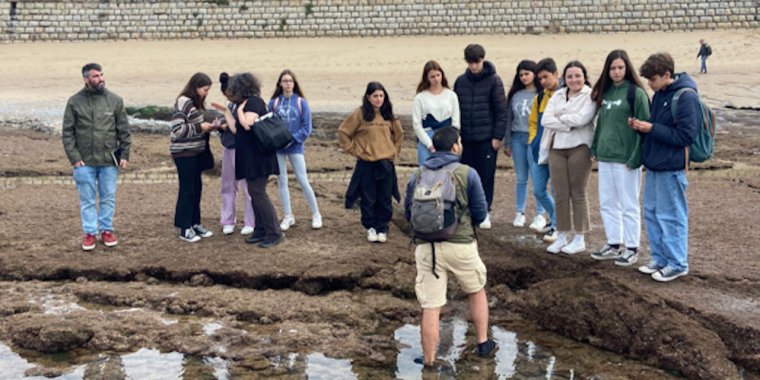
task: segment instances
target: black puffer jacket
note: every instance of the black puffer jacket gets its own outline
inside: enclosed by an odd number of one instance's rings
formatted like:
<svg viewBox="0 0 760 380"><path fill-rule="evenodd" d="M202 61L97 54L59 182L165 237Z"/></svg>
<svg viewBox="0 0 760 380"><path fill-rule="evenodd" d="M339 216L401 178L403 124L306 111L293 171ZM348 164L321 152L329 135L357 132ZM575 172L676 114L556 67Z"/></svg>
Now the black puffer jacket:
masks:
<svg viewBox="0 0 760 380"><path fill-rule="evenodd" d="M507 127L507 107L504 87L501 79L496 73L495 66L489 61L485 61L481 73L473 74L468 70L458 77L454 85L454 90L458 97L461 114L461 130L462 140L466 142L479 142L495 138L500 140L504 138Z"/></svg>

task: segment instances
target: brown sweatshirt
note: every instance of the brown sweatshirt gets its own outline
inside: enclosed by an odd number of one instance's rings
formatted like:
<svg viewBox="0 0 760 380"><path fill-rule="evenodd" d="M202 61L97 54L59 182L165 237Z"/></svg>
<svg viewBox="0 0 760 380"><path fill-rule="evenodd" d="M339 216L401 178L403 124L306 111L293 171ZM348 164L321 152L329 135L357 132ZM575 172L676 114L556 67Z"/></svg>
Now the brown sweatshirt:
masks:
<svg viewBox="0 0 760 380"><path fill-rule="evenodd" d="M363 119L362 107L359 107L347 117L339 127L339 145L347 153L363 161L373 162L383 160L395 160L400 152L403 139L403 130L398 119L391 121L384 120L380 112L376 111L374 120L368 122Z"/></svg>

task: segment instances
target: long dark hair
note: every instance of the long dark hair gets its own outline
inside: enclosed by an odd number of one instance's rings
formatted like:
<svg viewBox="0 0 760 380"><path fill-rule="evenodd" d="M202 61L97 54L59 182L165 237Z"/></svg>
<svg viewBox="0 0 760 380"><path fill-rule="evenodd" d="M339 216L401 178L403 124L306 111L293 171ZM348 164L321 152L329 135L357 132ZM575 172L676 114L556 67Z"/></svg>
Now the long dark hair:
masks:
<svg viewBox="0 0 760 380"><path fill-rule="evenodd" d="M625 50L618 49L609 53L605 61L604 68L599 79L594 86L591 95L591 99L595 101L598 109L600 110L605 93L609 90L613 83L610 77L610 69L613 61L617 59L623 60L625 67L625 75L624 79L632 85L643 88L642 84L639 77L635 71L631 62Z"/></svg>
<svg viewBox="0 0 760 380"><path fill-rule="evenodd" d="M442 68L439 63L433 60L429 60L424 66L421 80L418 85L416 92L419 93L430 88L431 85L428 79L429 72L434 70L441 72L442 78L441 84L445 88L449 88L448 82L444 72Z"/></svg>
<svg viewBox="0 0 760 380"><path fill-rule="evenodd" d="M227 93L231 101L237 104L241 103L252 96L260 96L260 84L257 78L252 73L239 73L241 74L236 74L230 78L227 90Z"/></svg>
<svg viewBox="0 0 760 380"><path fill-rule="evenodd" d="M284 92L280 83L284 75L289 75L293 80L294 84L294 88L293 90L295 94L302 98L305 98L301 89L300 88L298 81L294 73L289 69L284 69L280 74L277 81L275 90L271 98L273 99L279 97Z"/></svg>
<svg viewBox="0 0 760 380"><path fill-rule="evenodd" d="M395 115L393 114L392 105L387 92L383 85L378 82L369 82L363 97L362 108L364 121L370 122L375 119L375 111L373 105L368 101L368 96L374 93L376 91L381 89L384 94L384 102L380 108L380 112L384 120L392 121L396 119Z"/></svg>
<svg viewBox="0 0 760 380"><path fill-rule="evenodd" d="M534 73L534 78L533 82L537 93L543 90L539 79L537 75L538 65L534 61L530 60L522 60L518 65L516 69L516 73L514 77L512 85L508 93L507 98L507 104L509 105L514 94L521 90L527 88L520 79L520 71L525 70L530 71Z"/></svg>
<svg viewBox="0 0 760 380"><path fill-rule="evenodd" d="M205 98L201 99L197 93L197 89L202 87L209 86L212 84L210 77L204 73L198 72L193 75L187 83L184 88L178 96L185 96L189 98L193 101L195 108L199 110L205 110Z"/></svg>

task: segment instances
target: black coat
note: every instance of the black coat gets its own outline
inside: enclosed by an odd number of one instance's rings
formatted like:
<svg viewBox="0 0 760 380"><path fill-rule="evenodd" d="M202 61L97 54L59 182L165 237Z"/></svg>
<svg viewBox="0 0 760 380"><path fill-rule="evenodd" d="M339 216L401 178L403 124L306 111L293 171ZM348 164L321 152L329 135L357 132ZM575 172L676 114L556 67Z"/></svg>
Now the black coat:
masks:
<svg viewBox="0 0 760 380"><path fill-rule="evenodd" d="M493 64L489 61L485 61L481 73L473 74L468 70L458 77L454 85L454 90L458 97L461 117L461 132L462 140L466 142L480 142L495 138L500 140L504 138L507 128L507 107L504 86Z"/></svg>
<svg viewBox="0 0 760 380"><path fill-rule="evenodd" d="M259 144L252 130L246 131L237 120L237 115L235 112L236 123L235 148L235 174L237 180L245 179L250 180L262 177L266 177L279 174L279 168L275 153L265 154L259 149ZM254 112L262 116L267 113L267 108L265 103L259 96L254 96L249 98L244 109L247 112ZM255 124L250 128L256 128Z"/></svg>

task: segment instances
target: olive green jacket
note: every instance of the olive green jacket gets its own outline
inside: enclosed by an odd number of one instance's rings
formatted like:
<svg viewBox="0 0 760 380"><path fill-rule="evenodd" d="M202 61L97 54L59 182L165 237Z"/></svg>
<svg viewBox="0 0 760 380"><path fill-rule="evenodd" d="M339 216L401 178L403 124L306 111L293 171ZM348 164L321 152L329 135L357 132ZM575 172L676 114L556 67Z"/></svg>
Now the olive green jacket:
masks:
<svg viewBox="0 0 760 380"><path fill-rule="evenodd" d="M62 130L62 138L65 152L71 164L82 161L89 166L103 166L114 165L111 153L121 148L121 159L129 160L131 144L130 132L125 109L122 98L106 89L102 92L90 90L86 87L68 99L65 109Z"/></svg>

